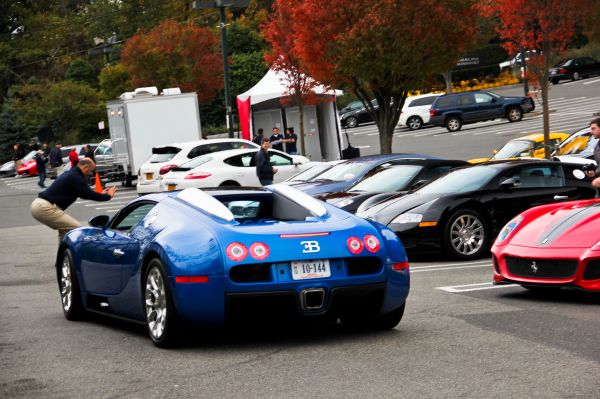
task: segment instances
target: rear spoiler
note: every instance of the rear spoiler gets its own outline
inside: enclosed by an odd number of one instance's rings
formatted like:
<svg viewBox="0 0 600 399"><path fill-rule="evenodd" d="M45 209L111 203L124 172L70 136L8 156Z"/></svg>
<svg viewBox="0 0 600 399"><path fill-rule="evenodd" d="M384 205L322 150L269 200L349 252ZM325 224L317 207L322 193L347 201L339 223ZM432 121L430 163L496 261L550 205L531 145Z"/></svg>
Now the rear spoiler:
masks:
<svg viewBox="0 0 600 399"><path fill-rule="evenodd" d="M153 147L152 150L152 154L177 154L182 149L172 146L165 146L163 147Z"/></svg>

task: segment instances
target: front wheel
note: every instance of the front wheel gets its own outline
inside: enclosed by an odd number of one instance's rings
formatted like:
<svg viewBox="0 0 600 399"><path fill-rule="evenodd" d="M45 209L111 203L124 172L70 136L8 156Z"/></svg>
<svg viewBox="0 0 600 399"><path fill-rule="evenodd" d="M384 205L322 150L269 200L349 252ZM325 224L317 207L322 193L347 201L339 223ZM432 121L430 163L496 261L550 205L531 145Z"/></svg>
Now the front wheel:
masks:
<svg viewBox="0 0 600 399"><path fill-rule="evenodd" d="M144 283L144 305L146 316L146 324L149 335L155 345L162 348L171 347L179 336L180 325L180 321L175 309L169 285L167 281L162 262L158 259L153 259L148 266L145 276Z"/></svg>
<svg viewBox="0 0 600 399"><path fill-rule="evenodd" d="M553 84L557 84L559 83L559 79L557 78L553 78L552 80L551 78L551 83Z"/></svg>
<svg viewBox="0 0 600 399"><path fill-rule="evenodd" d="M58 273L58 280L61 298L63 312L66 319L71 320L78 320L84 315L84 309L80 291L72 255L70 249L65 249L63 253L60 261Z"/></svg>
<svg viewBox="0 0 600 399"><path fill-rule="evenodd" d="M490 238L490 234L484 217L478 212L474 210L463 209L457 211L450 216L443 231L443 244L446 251L456 258L466 260L471 260L479 257L488 249Z"/></svg>
<svg viewBox="0 0 600 399"><path fill-rule="evenodd" d="M507 119L511 122L516 122L522 120L523 116L523 114L522 110L518 107L512 107L507 110Z"/></svg>
<svg viewBox="0 0 600 399"><path fill-rule="evenodd" d="M357 126L358 124L358 120L356 117L352 116L351 116L347 118L345 123L346 127L351 128L353 128Z"/></svg>
<svg viewBox="0 0 600 399"><path fill-rule="evenodd" d="M449 117L446 121L446 127L448 131L453 132L458 131L461 129L462 125L462 121L460 118L456 117Z"/></svg>
<svg viewBox="0 0 600 399"><path fill-rule="evenodd" d="M407 125L410 130L416 130L420 129L423 124L423 122L420 117L416 116L411 116L407 121Z"/></svg>

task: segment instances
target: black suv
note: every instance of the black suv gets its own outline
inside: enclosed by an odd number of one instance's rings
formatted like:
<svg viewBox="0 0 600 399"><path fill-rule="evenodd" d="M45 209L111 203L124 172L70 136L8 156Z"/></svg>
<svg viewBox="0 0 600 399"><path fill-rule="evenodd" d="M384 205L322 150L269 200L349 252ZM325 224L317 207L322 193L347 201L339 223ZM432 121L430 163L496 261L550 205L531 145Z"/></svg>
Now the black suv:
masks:
<svg viewBox="0 0 600 399"><path fill-rule="evenodd" d="M430 123L436 126L445 126L449 131L454 132L460 130L463 124L472 123L500 118L506 118L511 122L516 122L521 120L524 114L532 111L536 108L533 100L529 97L503 97L494 93L483 91L476 91L451 94L449 94L438 97L431 107L430 114Z"/></svg>

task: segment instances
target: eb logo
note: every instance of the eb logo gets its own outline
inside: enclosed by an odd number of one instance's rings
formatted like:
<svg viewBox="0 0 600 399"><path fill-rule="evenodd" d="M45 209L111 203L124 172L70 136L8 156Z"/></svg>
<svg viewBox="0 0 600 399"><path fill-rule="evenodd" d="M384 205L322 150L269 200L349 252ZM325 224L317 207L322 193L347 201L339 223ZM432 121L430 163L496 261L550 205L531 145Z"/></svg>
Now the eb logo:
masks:
<svg viewBox="0 0 600 399"><path fill-rule="evenodd" d="M316 241L301 241L300 243L303 247L302 253L313 253L318 252L320 251L320 247L318 242Z"/></svg>

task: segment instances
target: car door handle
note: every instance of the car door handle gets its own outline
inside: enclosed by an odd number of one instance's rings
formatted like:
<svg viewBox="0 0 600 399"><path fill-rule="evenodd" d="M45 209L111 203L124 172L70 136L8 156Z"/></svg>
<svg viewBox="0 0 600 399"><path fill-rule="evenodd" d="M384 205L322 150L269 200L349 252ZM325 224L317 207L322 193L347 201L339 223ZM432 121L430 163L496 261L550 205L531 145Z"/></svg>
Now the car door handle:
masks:
<svg viewBox="0 0 600 399"><path fill-rule="evenodd" d="M124 253L121 249L117 249L113 250L113 256L118 257L120 257L125 254Z"/></svg>
<svg viewBox="0 0 600 399"><path fill-rule="evenodd" d="M558 195L556 195L552 198L556 201L565 200L569 198L568 196Z"/></svg>

